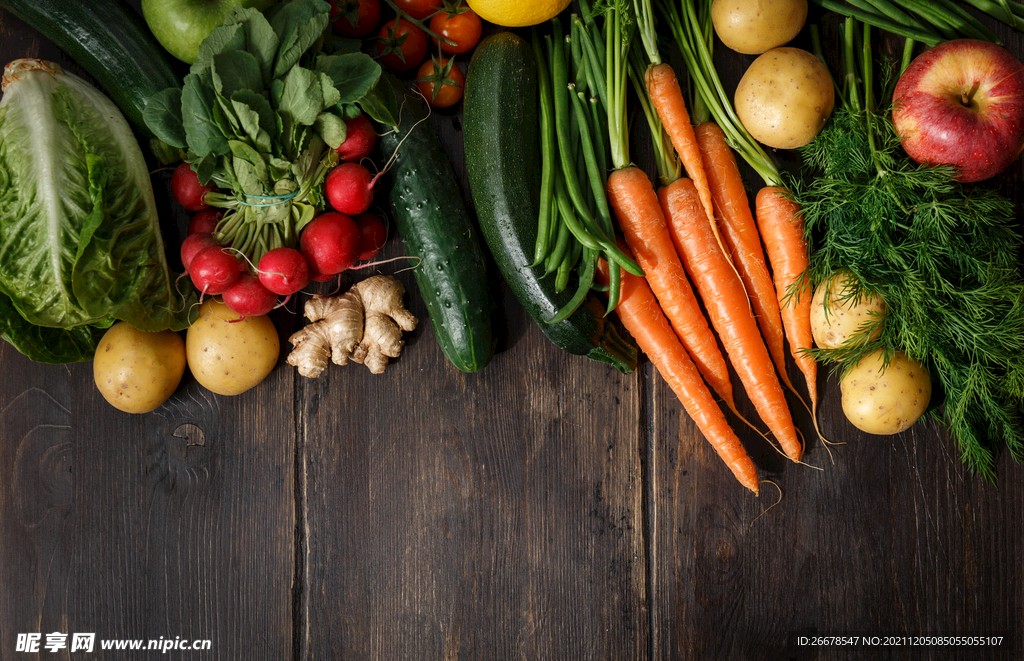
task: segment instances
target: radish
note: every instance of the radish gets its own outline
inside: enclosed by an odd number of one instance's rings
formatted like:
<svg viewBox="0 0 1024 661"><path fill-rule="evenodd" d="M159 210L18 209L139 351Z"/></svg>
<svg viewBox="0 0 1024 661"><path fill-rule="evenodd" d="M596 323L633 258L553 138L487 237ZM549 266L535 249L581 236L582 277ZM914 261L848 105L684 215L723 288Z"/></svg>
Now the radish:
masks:
<svg viewBox="0 0 1024 661"><path fill-rule="evenodd" d="M210 207L205 201L205 195L214 189L213 185L207 186L201 185L197 176L190 164L183 162L175 168L171 181L171 192L173 197L181 206L190 211L201 211Z"/></svg>
<svg viewBox="0 0 1024 661"><path fill-rule="evenodd" d="M358 257L360 261L372 259L383 247L387 240L387 229L384 223L378 216L364 212L354 218L360 230L361 237L360 244L360 253Z"/></svg>
<svg viewBox="0 0 1024 661"><path fill-rule="evenodd" d="M345 121L347 129L346 139L336 150L344 162L356 162L369 155L372 151L376 143L376 136L373 125L363 114Z"/></svg>
<svg viewBox="0 0 1024 661"><path fill-rule="evenodd" d="M266 288L257 276L247 271L240 274L236 282L223 292L222 299L226 306L243 317L256 316L261 316L269 313L277 304L277 294Z"/></svg>
<svg viewBox="0 0 1024 661"><path fill-rule="evenodd" d="M334 209L344 214L355 215L365 212L372 205L376 179L364 166L358 163L342 163L336 167L327 175L325 183L325 194L329 202Z"/></svg>
<svg viewBox="0 0 1024 661"><path fill-rule="evenodd" d="M359 227L351 217L337 212L326 212L321 214L308 224L300 236L300 250L307 262L314 278L320 281L316 276L332 276L351 267L359 257L361 237Z"/></svg>
<svg viewBox="0 0 1024 661"><path fill-rule="evenodd" d="M208 233L212 234L216 229L218 223L223 216L223 211L213 208L208 208L194 214L188 226L187 233L189 235L196 233Z"/></svg>
<svg viewBox="0 0 1024 661"><path fill-rule="evenodd" d="M212 246L201 250L191 259L189 274L194 285L205 295L218 295L223 293L237 281L240 275L239 260L226 250L219 246Z"/></svg>
<svg viewBox="0 0 1024 661"><path fill-rule="evenodd" d="M260 259L257 269L260 281L269 291L282 295L289 295L299 291L307 285L310 279L308 262L301 252L292 248L286 247L280 247L269 251Z"/></svg>
<svg viewBox="0 0 1024 661"><path fill-rule="evenodd" d="M182 243L180 250L180 254L182 265L187 273L193 260L196 255L205 248L219 246L218 242L214 238L212 234L208 232L196 232L198 233L189 234Z"/></svg>

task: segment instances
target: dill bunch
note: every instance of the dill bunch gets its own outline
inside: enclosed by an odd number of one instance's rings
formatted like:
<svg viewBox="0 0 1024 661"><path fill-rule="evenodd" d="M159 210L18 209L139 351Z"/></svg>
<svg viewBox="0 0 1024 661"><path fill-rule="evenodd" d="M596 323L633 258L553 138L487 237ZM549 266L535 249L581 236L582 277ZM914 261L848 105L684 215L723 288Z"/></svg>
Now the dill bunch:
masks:
<svg viewBox="0 0 1024 661"><path fill-rule="evenodd" d="M1024 459L1024 418L1020 409L1024 398L1024 279L1019 265L1021 238L1015 226L1013 203L990 188L956 183L949 168L919 166L906 156L890 119L890 108L874 109L869 102L866 107L840 107L820 135L802 151L806 170L815 176L792 182L793 198L802 206L811 255L809 276L815 285L843 270L852 273L856 284L854 293L880 294L889 308L878 340L840 349L816 351L817 356L847 369L874 349L900 350L926 364L941 396L930 409L956 441L962 460L972 471L994 481L996 454L1005 447L1017 461Z"/></svg>

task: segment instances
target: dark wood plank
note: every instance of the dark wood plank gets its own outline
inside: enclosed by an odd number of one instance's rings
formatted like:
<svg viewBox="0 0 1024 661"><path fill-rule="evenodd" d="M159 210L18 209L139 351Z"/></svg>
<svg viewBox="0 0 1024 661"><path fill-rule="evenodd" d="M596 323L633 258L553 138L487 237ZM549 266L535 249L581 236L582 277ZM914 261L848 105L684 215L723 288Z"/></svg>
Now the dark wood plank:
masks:
<svg viewBox="0 0 1024 661"><path fill-rule="evenodd" d="M30 362L5 343L0 348L0 358L7 375L0 387L0 593L0 658L12 658L18 634L95 632L98 659L101 639L136 639L144 641L210 640L209 658L284 659L293 654L291 588L295 540L293 382L290 370L279 370L260 388L233 399L215 396L198 386L187 373L176 395L153 413L135 416L119 413L105 402L93 385L91 363L51 367ZM0 33L6 58L36 56L58 61L69 70L90 80L90 76L45 40L6 13L0 12ZM155 178L162 209L169 209L165 178ZM55 656L44 649L23 659ZM167 238L176 246L172 230ZM168 226L178 219L168 215Z"/></svg>
<svg viewBox="0 0 1024 661"><path fill-rule="evenodd" d="M292 404L292 375L283 369L258 389L229 400L208 393L191 380L153 414L129 415L115 411L99 395L92 382L91 365L36 366L4 344L0 356L9 376L0 387L0 463L4 497L0 499L0 634L7 659L18 633L95 632L98 639L209 639L217 658L289 659L292 650L291 603L295 517L293 477L294 425L267 401Z"/></svg>
<svg viewBox="0 0 1024 661"><path fill-rule="evenodd" d="M647 659L646 566L642 519L642 474L637 379L587 359L560 354L534 326L512 321L510 346L476 374L463 374L445 361L415 294L411 309L424 320L402 357L382 375L372 376L361 365L333 366L326 374L301 386L301 419L305 440L302 465L307 591L303 601L304 658L454 658Z"/></svg>

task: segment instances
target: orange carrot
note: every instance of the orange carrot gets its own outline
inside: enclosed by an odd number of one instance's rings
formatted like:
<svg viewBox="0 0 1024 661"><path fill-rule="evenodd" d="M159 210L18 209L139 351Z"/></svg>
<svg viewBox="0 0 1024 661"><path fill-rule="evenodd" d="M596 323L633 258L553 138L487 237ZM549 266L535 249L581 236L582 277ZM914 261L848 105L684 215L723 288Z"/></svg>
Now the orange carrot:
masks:
<svg viewBox="0 0 1024 661"><path fill-rule="evenodd" d="M707 122L695 127L695 136L701 152L720 230L735 266L742 278L762 334L782 381L792 390L786 367L784 347L784 332L773 282L767 266L760 238L734 152L728 144L721 128L713 122Z"/></svg>
<svg viewBox="0 0 1024 661"><path fill-rule="evenodd" d="M794 360L805 378L811 403L812 415L817 425L816 413L817 397L816 378L817 372L815 359L804 351L812 347L810 316L812 293L806 274L808 256L800 207L787 197L785 190L778 187L766 186L758 192L755 202L756 219L772 269L783 322Z"/></svg>
<svg viewBox="0 0 1024 661"><path fill-rule="evenodd" d="M679 83L674 70L669 64L664 62L648 68L647 73L648 96L660 119L664 128L688 175L696 186L709 221L714 224L713 200L694 130Z"/></svg>
<svg viewBox="0 0 1024 661"><path fill-rule="evenodd" d="M619 301L615 310L623 324L681 402L685 410L740 483L758 495L759 490L755 466L702 379L698 370L670 326L646 280L623 270ZM602 260L598 268L598 280L608 284L608 264Z"/></svg>
<svg viewBox="0 0 1024 661"><path fill-rule="evenodd" d="M729 379L728 366L689 283L683 266L673 244L659 200L646 173L634 166L614 170L608 177L607 184L610 205L628 244L672 326L700 371L716 393L735 411L732 385Z"/></svg>
<svg viewBox="0 0 1024 661"><path fill-rule="evenodd" d="M742 280L721 248L704 216L701 202L694 185L689 179L680 178L659 190L658 195L667 220L673 241L687 272L697 288L708 314L749 397L761 417L778 439L786 455L795 461L800 461L803 452L789 408L770 355L758 329Z"/></svg>

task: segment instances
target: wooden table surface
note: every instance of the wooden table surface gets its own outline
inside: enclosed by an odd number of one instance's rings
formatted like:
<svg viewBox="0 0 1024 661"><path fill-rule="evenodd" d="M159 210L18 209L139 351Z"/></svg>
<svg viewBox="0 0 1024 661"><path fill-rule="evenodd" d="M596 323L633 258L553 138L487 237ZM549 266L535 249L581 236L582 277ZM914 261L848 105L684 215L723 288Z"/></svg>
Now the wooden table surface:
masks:
<svg viewBox="0 0 1024 661"><path fill-rule="evenodd" d="M360 366L332 367L316 380L304 379L283 361L262 385L237 397L213 396L187 375L177 393L154 413L128 416L107 405L93 385L90 363L54 367L30 362L5 343L0 349L0 659L212 659L266 660L535 659L1024 659L1024 469L1003 456L997 486L972 475L960 463L954 443L934 424L920 424L893 438L859 434L842 416L836 379L822 369L820 423L834 448L811 442L804 466L792 464L739 428L765 482L759 499L741 489L648 362L632 375L557 350L505 292L501 350L488 367L465 375L444 361L408 271L409 306L424 322L412 335L403 356L378 377ZM41 55L83 72L25 25L0 10L0 51L5 59ZM96 633L96 652L17 652L23 634ZM99 640L210 641L208 651L99 651ZM436 114L432 120L461 175L460 115ZM914 646L913 636L1002 636L1002 644L978 647ZM854 648L803 644L813 636L878 636ZM292 314L274 313L283 343L298 322ZM1002 180L1015 196L1023 173L1019 162ZM732 81L749 59L734 58L721 65ZM1024 39L1003 31L1011 51L1024 56ZM802 432L814 436L810 418L794 407ZM753 406L740 396L740 411L754 419ZM156 175L157 192L166 195L167 176ZM392 239L387 254L402 255L400 239Z"/></svg>

